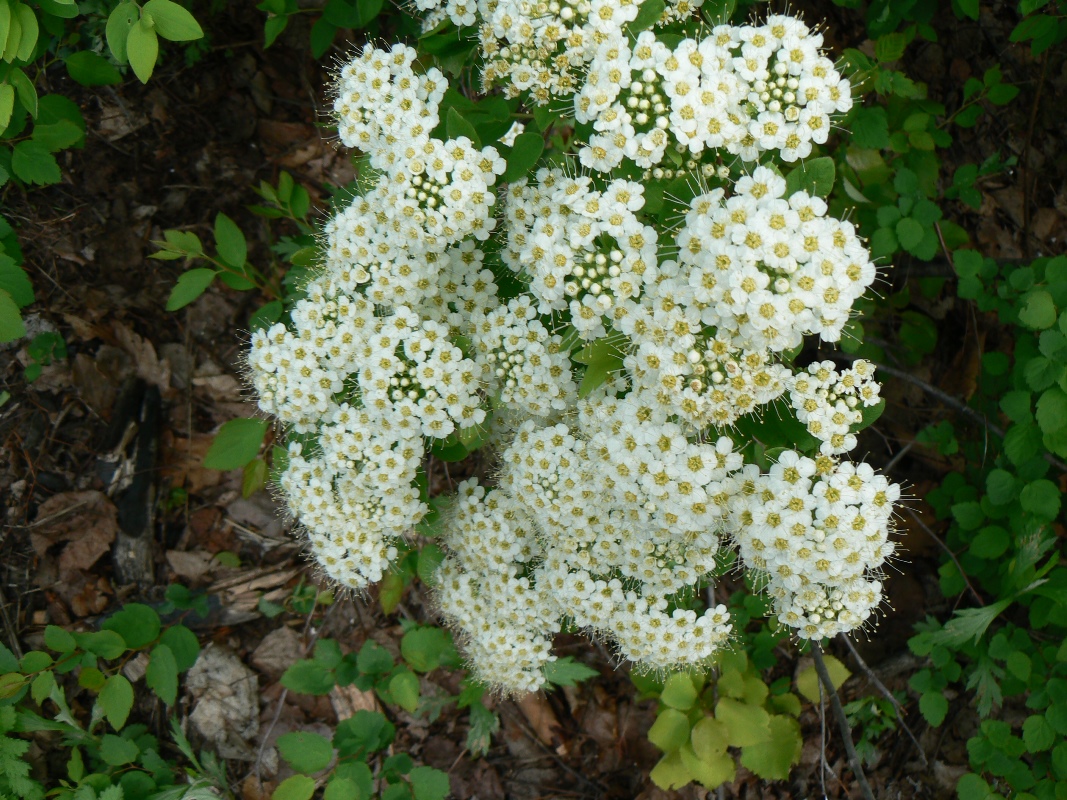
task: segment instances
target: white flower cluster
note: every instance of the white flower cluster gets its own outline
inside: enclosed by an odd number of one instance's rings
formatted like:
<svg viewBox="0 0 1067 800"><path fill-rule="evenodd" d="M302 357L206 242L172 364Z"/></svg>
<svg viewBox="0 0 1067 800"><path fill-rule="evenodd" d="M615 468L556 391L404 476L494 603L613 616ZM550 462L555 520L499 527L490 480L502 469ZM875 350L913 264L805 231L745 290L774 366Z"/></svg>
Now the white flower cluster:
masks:
<svg viewBox="0 0 1067 800"><path fill-rule="evenodd" d="M388 52L369 47L342 69L336 104L342 141L369 154L374 184L326 223L326 262L289 314L291 320L254 333L248 363L261 410L274 415L295 434L280 482L291 510L307 531L313 552L327 574L356 590L378 580L396 553L395 542L427 513L415 481L428 442L476 428L486 422L486 364L464 354L457 343L471 340L474 319L485 318L499 305L497 286L476 243L487 238L495 225L493 184L505 165L493 147L475 149L467 139L441 141L430 137L447 83L436 69L416 73L415 50L398 45Z"/></svg>
<svg viewBox="0 0 1067 800"><path fill-rule="evenodd" d="M420 65L411 47L366 48L342 70L335 105L343 142L366 154L360 193L325 224L325 262L282 322L253 334L249 366L261 407L292 433L280 484L325 573L356 590L383 577L402 537L428 511L416 477L430 446L489 440L496 456L495 489L464 481L440 537L447 553L437 574L436 599L481 680L515 693L542 687L554 633L566 624L613 642L619 654L651 670L706 663L731 633L728 611L695 595L694 588L713 579L724 545L735 544L745 565L763 577L780 623L811 639L863 625L881 600L880 567L894 549L887 539L899 490L867 467L835 460L856 445L851 429L880 398L871 365L860 360L844 371L825 361L794 374L786 363L808 334L834 343L876 270L851 224L828 217L826 203L802 191L786 194L786 180L766 165L731 183L738 161L795 161L826 136L831 116L850 107L849 87L820 52L821 38L790 17L773 16L763 26L718 26L701 38L661 43L650 30L632 38L623 28L639 14L636 0L415 0L430 24L478 25L485 62L483 79L537 105L572 94L577 120L593 131L580 157L587 174L551 165L512 183L498 205L496 183L507 165L495 148L435 138L447 87L442 72ZM817 459L786 451L766 475L745 462L728 430L784 395L799 420L825 444ZM672 227L646 208L646 189L632 179L643 169L657 179L681 157L683 173L716 180ZM685 18L700 2L678 0L658 22Z"/></svg>
<svg viewBox="0 0 1067 800"><path fill-rule="evenodd" d="M879 569L895 548L887 538L892 525L893 504L899 499L900 489L865 464L840 463L825 454L814 460L786 450L766 475L751 465L744 468L740 488L732 497L732 519L740 554L745 564L765 577L779 622L796 630L800 638L819 639L850 631L863 624L883 598Z"/></svg>
<svg viewBox="0 0 1067 800"><path fill-rule="evenodd" d="M730 198L720 188L695 197L677 238L679 269L676 277L659 285L659 295L670 295L678 304L698 309L700 322L717 328L718 335L731 337L739 349L759 351L784 351L801 345L803 335L817 334L823 341L838 342L852 306L874 280L876 271L869 254L850 223L826 216L827 203L802 191L785 197L786 181L767 167L757 167L751 175L738 181Z"/></svg>
<svg viewBox="0 0 1067 800"><path fill-rule="evenodd" d="M856 436L849 431L851 427L861 422L863 417L862 409L872 407L880 403L880 386L874 378L874 367L867 361L861 359L854 362L851 368L839 373L831 360L809 365L807 369L792 377L789 387L789 398L799 421L805 423L809 433L823 442L822 453L837 454L850 451L856 447Z"/></svg>
<svg viewBox="0 0 1067 800"><path fill-rule="evenodd" d="M535 184L523 178L510 186L505 209L507 245L502 255L505 263L514 271L523 273L529 278L529 289L537 301L538 314L568 310L573 325L583 339L592 340L607 335L603 320L619 303L639 296L657 274L657 236L654 228L640 221L635 214L645 205L642 186L628 180L612 180L602 191L594 187L589 177L568 177L559 168L538 170Z"/></svg>
<svg viewBox="0 0 1067 800"><path fill-rule="evenodd" d="M587 69L587 76L574 98L575 118L582 123L592 123L594 132L580 152L581 163L591 169L606 172L627 160L647 170L663 163L668 146L687 159L679 175L698 169L707 178L715 171L715 160L701 161L703 155L722 151L750 162L771 150L787 163L809 156L813 144L827 141L832 115L849 111L852 103L849 83L820 52L823 39L795 18L776 15L760 26L717 26L700 40L686 38L670 49L650 31L643 31L632 44L627 38L610 38L599 46Z"/></svg>

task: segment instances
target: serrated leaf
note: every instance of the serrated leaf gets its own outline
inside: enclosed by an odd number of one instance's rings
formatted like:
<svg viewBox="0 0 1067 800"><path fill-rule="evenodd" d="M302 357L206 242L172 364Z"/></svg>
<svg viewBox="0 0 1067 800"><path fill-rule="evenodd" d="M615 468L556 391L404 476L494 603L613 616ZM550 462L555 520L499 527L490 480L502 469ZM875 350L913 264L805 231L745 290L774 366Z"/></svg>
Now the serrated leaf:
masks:
<svg viewBox="0 0 1067 800"><path fill-rule="evenodd" d="M693 726L691 733L691 744L697 756L704 760L710 760L717 754L724 753L731 743L729 739L729 731L723 723L713 717L704 717Z"/></svg>
<svg viewBox="0 0 1067 800"><path fill-rule="evenodd" d="M698 782L707 789L712 790L725 783L734 779L736 772L736 766L734 758L731 754L724 752L712 753L705 757L697 753L694 747L687 743L682 746L678 752L683 764L690 774L690 779Z"/></svg>
<svg viewBox="0 0 1067 800"><path fill-rule="evenodd" d="M334 749L330 740L317 733L305 731L296 731L284 734L278 738L276 745L280 754L294 771L308 774L312 774L326 768L334 756Z"/></svg>
<svg viewBox="0 0 1067 800"><path fill-rule="evenodd" d="M408 774L415 800L444 800L450 794L450 784L448 775L440 770L426 766L416 766Z"/></svg>
<svg viewBox="0 0 1067 800"><path fill-rule="evenodd" d="M454 649L448 633L440 628L429 626L424 626L411 629L405 633L401 641L401 654L410 667L418 672L429 672L441 665L443 659Z"/></svg>
<svg viewBox="0 0 1067 800"><path fill-rule="evenodd" d="M418 706L420 695L419 679L412 671L404 670L393 676L389 682L389 692L397 704L410 713L414 712Z"/></svg>
<svg viewBox="0 0 1067 800"><path fill-rule="evenodd" d="M153 73L158 55L158 37L148 20L143 14L137 24L130 27L126 41L126 55L135 74L142 83L147 83Z"/></svg>
<svg viewBox="0 0 1067 800"><path fill-rule="evenodd" d="M32 140L41 144L49 151L53 153L69 148L84 141L84 133L79 127L69 120L63 119L53 123L35 125L32 134Z"/></svg>
<svg viewBox="0 0 1067 800"><path fill-rule="evenodd" d="M0 290L7 291L18 307L23 307L34 302L34 291L28 275L23 267L18 264L10 257L0 253Z"/></svg>
<svg viewBox="0 0 1067 800"><path fill-rule="evenodd" d="M923 716L929 724L935 727L940 726L946 717L948 709L948 701L940 691L932 691L923 694L920 698L919 703L919 707Z"/></svg>
<svg viewBox="0 0 1067 800"><path fill-rule="evenodd" d="M1008 598L980 608L961 609L950 619L940 631L936 631L930 634L930 641L935 644L958 648L970 640L977 642L995 618L1011 604L1012 600Z"/></svg>
<svg viewBox="0 0 1067 800"><path fill-rule="evenodd" d="M271 796L271 800L309 800L314 793L316 784L314 779L304 775L293 775L288 778L278 785Z"/></svg>
<svg viewBox="0 0 1067 800"><path fill-rule="evenodd" d="M133 763L136 759L140 752L136 743L132 741L113 734L105 734L101 739L99 750L100 756L109 766L118 766Z"/></svg>
<svg viewBox="0 0 1067 800"><path fill-rule="evenodd" d="M131 649L138 649L154 641L159 637L161 626L159 614L149 606L138 603L129 603L122 607L118 612L107 619L102 625L102 629L116 632L122 637L127 647Z"/></svg>
<svg viewBox="0 0 1067 800"><path fill-rule="evenodd" d="M813 197L826 197L832 191L836 175L836 170L833 159L827 156L804 161L786 176L786 197L803 190Z"/></svg>
<svg viewBox="0 0 1067 800"><path fill-rule="evenodd" d="M9 292L4 289L0 289L0 342L14 341L23 337L26 331L18 306L12 298Z"/></svg>
<svg viewBox="0 0 1067 800"><path fill-rule="evenodd" d="M153 648L145 674L147 686L153 690L167 706L173 706L176 700L178 685L178 669L175 657L170 648L163 643Z"/></svg>
<svg viewBox="0 0 1067 800"><path fill-rule="evenodd" d="M115 631L103 630L91 632L77 632L72 634L78 646L94 655L107 660L113 660L122 655L128 648L122 636Z"/></svg>
<svg viewBox="0 0 1067 800"><path fill-rule="evenodd" d="M648 734L649 741L664 752L671 752L676 750L689 739L691 726L687 715L675 709L665 708L660 711Z"/></svg>
<svg viewBox="0 0 1067 800"><path fill-rule="evenodd" d="M179 278L168 299L166 307L166 311L176 311L196 300L211 284L218 273L216 270L207 268L196 268L184 272Z"/></svg>
<svg viewBox="0 0 1067 800"><path fill-rule="evenodd" d="M682 787L689 783L694 777L682 760L681 754L676 750L666 754L651 771L649 777L660 789L669 790Z"/></svg>
<svg viewBox="0 0 1067 800"><path fill-rule="evenodd" d="M58 164L55 158L42 143L31 140L24 140L14 146L11 161L12 172L22 181L29 184L46 185L57 183L63 178Z"/></svg>
<svg viewBox="0 0 1067 800"><path fill-rule="evenodd" d="M1051 481L1047 479L1037 479L1024 486L1020 494L1020 503L1024 511L1028 511L1043 520L1051 521L1058 516L1061 506L1061 495L1057 486Z"/></svg>
<svg viewBox="0 0 1067 800"><path fill-rule="evenodd" d="M811 702L818 703L820 697L819 678L813 663L797 674L796 683L798 691ZM852 674L840 660L830 654L824 654L823 659L835 690L839 688ZM820 696L825 700L828 696L824 688Z"/></svg>
<svg viewBox="0 0 1067 800"><path fill-rule="evenodd" d="M210 469L227 470L240 469L255 458L259 452L266 434L268 423L265 419L243 418L229 421L222 426L216 436L204 459L204 466Z"/></svg>
<svg viewBox="0 0 1067 800"><path fill-rule="evenodd" d="M283 675L280 682L286 688L297 693L321 696L329 693L335 685L335 677L333 671L322 664L310 659L304 659L294 662Z"/></svg>
<svg viewBox="0 0 1067 800"><path fill-rule="evenodd" d="M168 40L177 42L195 40L203 37L203 30L191 13L185 8L171 0L149 0L143 7L143 13L151 14L157 34Z"/></svg>
<svg viewBox="0 0 1067 800"><path fill-rule="evenodd" d="M1019 311L1019 318L1021 322L1031 328L1039 330L1048 328L1055 324L1057 319L1056 308L1050 293L1042 289L1038 289L1028 295L1025 306Z"/></svg>
<svg viewBox="0 0 1067 800"><path fill-rule="evenodd" d="M690 709L697 699L697 690L690 677L687 673L675 673L667 678L660 700L669 707L684 711Z"/></svg>
<svg viewBox="0 0 1067 800"><path fill-rule="evenodd" d="M124 676L119 674L108 677L96 701L101 705L104 715L113 728L117 730L121 729L125 724L133 705L134 693L130 681Z"/></svg>
<svg viewBox="0 0 1067 800"><path fill-rule="evenodd" d="M598 671L576 660L571 656L566 656L547 663L543 669L546 681L557 686L574 686L583 681L600 676Z"/></svg>
<svg viewBox="0 0 1067 800"><path fill-rule="evenodd" d="M790 717L779 715L772 715L769 722L770 737L767 741L742 748L741 764L765 780L783 780L787 778L792 766L799 761L803 742L799 724Z"/></svg>
<svg viewBox="0 0 1067 800"><path fill-rule="evenodd" d="M715 717L725 725L728 732L731 745L741 747L753 745L766 741L771 735L769 724L770 715L763 708L740 702L731 698L720 698L715 708Z"/></svg>

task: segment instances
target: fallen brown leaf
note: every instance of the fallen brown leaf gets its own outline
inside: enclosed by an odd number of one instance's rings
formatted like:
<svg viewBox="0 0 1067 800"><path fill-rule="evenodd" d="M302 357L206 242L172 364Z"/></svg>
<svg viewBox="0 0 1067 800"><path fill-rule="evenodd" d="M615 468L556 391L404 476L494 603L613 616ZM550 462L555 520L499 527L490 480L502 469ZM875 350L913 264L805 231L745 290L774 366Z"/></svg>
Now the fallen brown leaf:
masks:
<svg viewBox="0 0 1067 800"><path fill-rule="evenodd" d="M100 491L64 492L50 498L41 505L31 528L31 544L39 557L45 558L56 545L65 544L58 556L57 563L61 579L64 572L89 569L108 551L118 529L117 510L109 498Z"/></svg>

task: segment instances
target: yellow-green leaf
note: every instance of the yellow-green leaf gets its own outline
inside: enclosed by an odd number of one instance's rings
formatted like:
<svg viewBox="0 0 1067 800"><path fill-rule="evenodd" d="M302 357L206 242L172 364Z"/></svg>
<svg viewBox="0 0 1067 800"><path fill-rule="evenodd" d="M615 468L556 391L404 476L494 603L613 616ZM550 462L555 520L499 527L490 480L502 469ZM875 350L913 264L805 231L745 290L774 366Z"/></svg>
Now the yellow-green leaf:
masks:
<svg viewBox="0 0 1067 800"><path fill-rule="evenodd" d="M818 675L813 663L797 675L796 682L798 691L813 703L819 702L820 694ZM841 686L852 674L841 661L831 655L824 655L823 658L835 690ZM824 690L821 697L826 698L827 694Z"/></svg>

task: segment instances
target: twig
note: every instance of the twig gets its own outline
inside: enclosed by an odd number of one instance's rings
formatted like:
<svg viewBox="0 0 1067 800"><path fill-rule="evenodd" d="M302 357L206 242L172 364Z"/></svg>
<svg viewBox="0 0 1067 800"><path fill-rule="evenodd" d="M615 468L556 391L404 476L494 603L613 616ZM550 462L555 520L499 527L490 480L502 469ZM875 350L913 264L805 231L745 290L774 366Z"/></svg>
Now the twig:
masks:
<svg viewBox="0 0 1067 800"><path fill-rule="evenodd" d="M909 515L940 548L947 554L956 566L967 587L979 606L985 606L984 602L970 581L962 567L956 555L941 538L937 536L929 526L910 508L904 507Z"/></svg>
<svg viewBox="0 0 1067 800"><path fill-rule="evenodd" d="M816 670L819 676L821 683L829 694L832 708L842 736L849 762L865 800L875 800L873 793L863 771L861 763L852 740L852 734L838 695L823 659L821 646L818 642L812 641L812 653Z"/></svg>
<svg viewBox="0 0 1067 800"><path fill-rule="evenodd" d="M882 472L887 474L891 472L901 460L905 457L915 444L915 439L907 443L904 447L900 449L882 469Z"/></svg>
<svg viewBox="0 0 1067 800"><path fill-rule="evenodd" d="M18 638L17 631L8 613L8 603L1 587L0 590L0 616L2 616L4 627L8 635L8 639L10 643L12 652L21 660L23 653Z"/></svg>
<svg viewBox="0 0 1067 800"><path fill-rule="evenodd" d="M843 632L842 633L837 637L845 643L856 662L867 677L894 707L898 721L914 744L920 756L923 767L929 766L927 758L917 738L905 721L904 710L898 700L882 682L861 656L851 641Z"/></svg>

